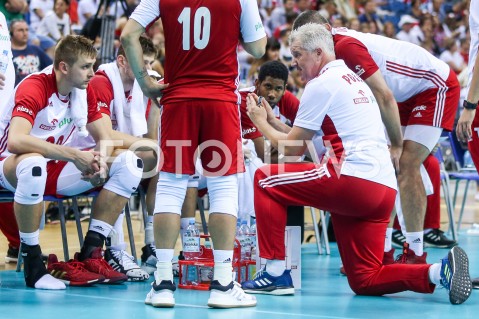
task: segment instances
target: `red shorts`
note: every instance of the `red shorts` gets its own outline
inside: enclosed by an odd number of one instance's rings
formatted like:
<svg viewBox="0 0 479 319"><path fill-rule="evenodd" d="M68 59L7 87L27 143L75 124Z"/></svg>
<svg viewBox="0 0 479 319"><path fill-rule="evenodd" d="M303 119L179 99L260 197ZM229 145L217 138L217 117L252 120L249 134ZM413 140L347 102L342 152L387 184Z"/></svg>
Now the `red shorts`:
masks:
<svg viewBox="0 0 479 319"><path fill-rule="evenodd" d="M65 161L50 160L47 164L47 179L44 196L45 195L56 196L57 194L57 184L59 176L63 169L67 164L69 162Z"/></svg>
<svg viewBox="0 0 479 319"><path fill-rule="evenodd" d="M239 108L237 104L213 100L196 100L164 104L162 110L160 132L160 144L162 153L159 170L171 173L191 175L195 173L195 162L199 150L205 176L224 176L244 172L244 164L243 160L239 114Z"/></svg>
<svg viewBox="0 0 479 319"><path fill-rule="evenodd" d="M448 130L452 130L459 102L460 94L460 86L455 74L452 70L449 76L445 83L445 86L428 89L418 94L403 102L398 102L401 126L416 125L422 125L438 127Z"/></svg>

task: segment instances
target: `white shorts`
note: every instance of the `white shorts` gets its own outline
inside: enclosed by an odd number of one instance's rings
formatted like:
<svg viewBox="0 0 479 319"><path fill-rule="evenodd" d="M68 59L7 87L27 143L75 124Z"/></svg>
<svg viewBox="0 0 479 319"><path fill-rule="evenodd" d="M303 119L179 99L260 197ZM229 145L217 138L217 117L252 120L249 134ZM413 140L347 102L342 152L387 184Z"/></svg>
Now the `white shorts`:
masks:
<svg viewBox="0 0 479 319"><path fill-rule="evenodd" d="M407 126L402 126L401 128L403 132L404 140L410 140L418 143L424 146L431 152L438 142L441 135L443 129L439 127L428 126L424 125L409 125Z"/></svg>

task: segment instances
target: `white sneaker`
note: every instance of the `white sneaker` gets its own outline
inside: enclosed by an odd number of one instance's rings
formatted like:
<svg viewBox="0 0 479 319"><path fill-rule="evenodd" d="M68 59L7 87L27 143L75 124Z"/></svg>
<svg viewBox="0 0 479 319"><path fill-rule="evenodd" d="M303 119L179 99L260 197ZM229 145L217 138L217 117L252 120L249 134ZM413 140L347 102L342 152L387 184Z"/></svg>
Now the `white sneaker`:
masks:
<svg viewBox="0 0 479 319"><path fill-rule="evenodd" d="M215 308L225 308L248 307L252 307L256 306L257 302L255 297L251 295L247 295L242 289L240 284L234 281L233 281L227 286L222 286L217 280L211 281L210 290L210 297L208 300L208 306Z"/></svg>
<svg viewBox="0 0 479 319"><path fill-rule="evenodd" d="M170 307L168 308L174 307L175 303L174 294L176 287L172 281L162 280L159 285L156 285L156 280L151 283L152 287L150 291L147 295L145 300L145 304L150 305L154 307Z"/></svg>
<svg viewBox="0 0 479 319"><path fill-rule="evenodd" d="M125 250L117 250L109 248L105 250L104 257L110 266L115 270L124 274L128 276L128 281L143 281L149 278L149 274L139 267L137 263L135 263L133 256L129 255Z"/></svg>

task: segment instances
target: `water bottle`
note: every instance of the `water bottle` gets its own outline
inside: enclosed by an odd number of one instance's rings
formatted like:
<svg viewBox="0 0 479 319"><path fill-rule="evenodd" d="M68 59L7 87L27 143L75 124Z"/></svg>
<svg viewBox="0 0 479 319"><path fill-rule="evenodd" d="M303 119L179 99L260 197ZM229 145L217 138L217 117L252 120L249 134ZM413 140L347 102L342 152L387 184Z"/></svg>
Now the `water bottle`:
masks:
<svg viewBox="0 0 479 319"><path fill-rule="evenodd" d="M242 220L240 228L240 232L242 235L242 240L240 240L242 251L242 260L250 260L251 258L251 249L250 234L250 230L247 224L247 220Z"/></svg>
<svg viewBox="0 0 479 319"><path fill-rule="evenodd" d="M255 260L256 259L257 249L256 229L256 225L255 221L252 221L250 229L250 234L251 252L251 260Z"/></svg>
<svg viewBox="0 0 479 319"><path fill-rule="evenodd" d="M190 220L188 226L183 235L183 254L186 260L197 259L200 255L200 236L198 228L197 228L194 220Z"/></svg>
<svg viewBox="0 0 479 319"><path fill-rule="evenodd" d="M0 57L0 72L1 74L5 74L9 63L10 59L8 55L8 51L7 50L3 50L3 52L1 56Z"/></svg>
<svg viewBox="0 0 479 319"><path fill-rule="evenodd" d="M470 153L467 149L464 154L463 161L464 168L470 168L474 167L474 164Z"/></svg>

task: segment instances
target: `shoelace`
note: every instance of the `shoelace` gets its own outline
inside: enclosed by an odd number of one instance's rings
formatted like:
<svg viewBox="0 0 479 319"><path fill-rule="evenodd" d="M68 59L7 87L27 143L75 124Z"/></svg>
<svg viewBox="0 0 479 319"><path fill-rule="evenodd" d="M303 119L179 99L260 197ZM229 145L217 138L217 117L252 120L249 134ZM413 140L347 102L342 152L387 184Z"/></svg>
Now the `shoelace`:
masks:
<svg viewBox="0 0 479 319"><path fill-rule="evenodd" d="M233 285L234 285L232 289L233 294L236 298L240 300L247 299L250 297L250 296L246 294L239 283L235 281L233 281Z"/></svg>
<svg viewBox="0 0 479 319"><path fill-rule="evenodd" d="M134 268L138 268L138 266L134 261L134 257L128 254L126 251L122 250L111 250L111 252L115 258L119 259L123 267L127 270L133 269Z"/></svg>
<svg viewBox="0 0 479 319"><path fill-rule="evenodd" d="M265 268L263 268L255 274L254 279L255 280L262 276L265 271Z"/></svg>

